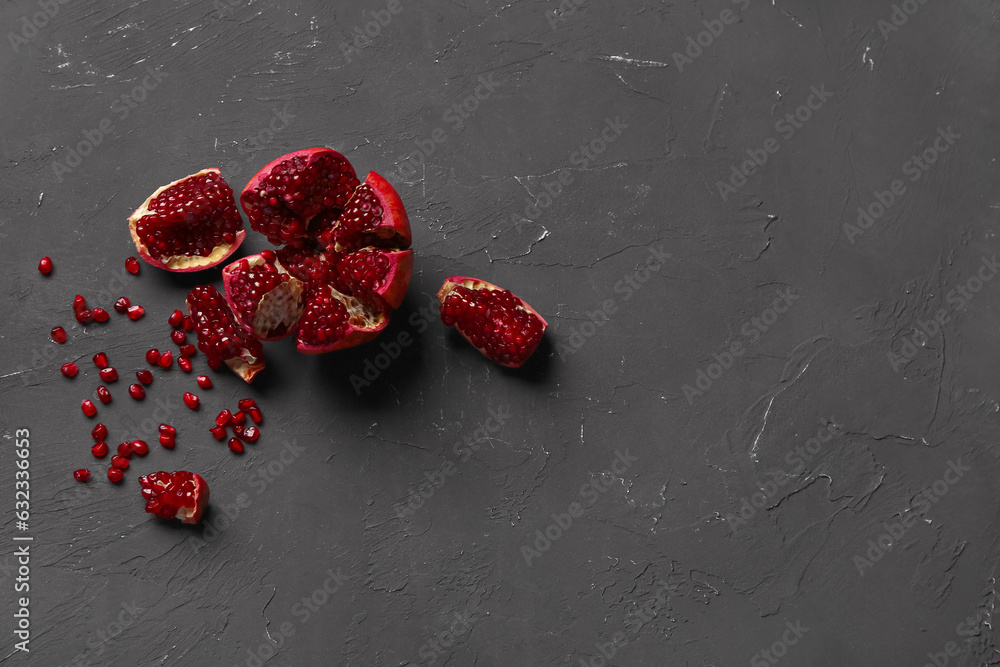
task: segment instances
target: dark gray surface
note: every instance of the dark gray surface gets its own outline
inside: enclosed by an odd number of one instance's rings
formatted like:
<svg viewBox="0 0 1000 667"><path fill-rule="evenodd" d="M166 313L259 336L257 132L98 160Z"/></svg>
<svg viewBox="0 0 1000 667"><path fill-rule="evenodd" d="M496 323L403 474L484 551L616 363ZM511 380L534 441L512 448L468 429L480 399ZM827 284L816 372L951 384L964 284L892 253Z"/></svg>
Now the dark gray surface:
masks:
<svg viewBox="0 0 1000 667"><path fill-rule="evenodd" d="M908 4L912 17L884 2L727 1L640 3L554 2L400 4L376 37L351 52L344 46L387 2L67 2L48 18L33 1L19 0L0 7L0 25L29 37L2 44L3 169L0 175L0 239L6 271L0 341L1 488L13 489L15 429L31 431L31 654L14 653L13 493L5 491L4 664L76 664L253 665L280 638L274 665L602 665L638 665L886 665L999 664L993 613L1000 548L997 509L997 280L968 284L996 249L997 4L986 0ZM289 343L268 346L268 371L251 387L222 372L194 415L179 400L194 381L175 370L158 377L141 406L125 397L125 384L147 348L167 343L166 316L197 282L218 281L218 272L178 277L145 266L137 279L122 273L131 248L124 219L157 185L214 165L238 191L261 165L288 151L316 144L341 148L361 173L376 169L396 185L413 221L416 267L408 299L380 340L388 345L405 332L415 340L357 396L350 380L379 359L378 343L318 358L298 356ZM475 275L512 289L550 319L546 346L518 373L491 364L421 309L451 274ZM114 443L146 432L158 402L180 434L173 453L156 447L119 488L106 483L101 465L87 488L71 480L71 470L91 463L89 428L77 405L97 382L90 356L102 349L122 372L113 404L100 412ZM143 514L136 473L184 468L202 473L212 485L213 508L201 530L167 524ZM254 396L266 414L262 439L242 458L231 456L206 430L215 411ZM145 320L71 329L70 302L77 291L107 308L122 293L148 308ZM725 199L716 183L765 145L774 153ZM860 235L843 227L890 189L899 181L889 210ZM105 137L77 166L57 175L55 164L104 121ZM958 136L925 172L906 164L949 128ZM781 120L811 99L813 88L831 93L798 128ZM620 131L598 156L577 153L617 119ZM707 27L719 34L688 62L678 57ZM566 186L536 212L525 208L563 176ZM559 537L528 562L524 551L546 530ZM417 507L405 505L428 476L440 482ZM576 501L585 511L564 531L553 522ZM944 329L908 342L943 307ZM70 330L71 343L55 347L46 332L60 322ZM57 369L67 359L81 359L82 375L68 382ZM745 346L727 370L713 365L734 343ZM58 267L48 280L34 269L43 253ZM789 294L785 313L767 312L779 293ZM602 479L619 454L635 461ZM243 249L259 252L267 243L254 232ZM327 600L306 617L301 599ZM454 104L479 108L457 120ZM983 287L967 301L954 289Z"/></svg>

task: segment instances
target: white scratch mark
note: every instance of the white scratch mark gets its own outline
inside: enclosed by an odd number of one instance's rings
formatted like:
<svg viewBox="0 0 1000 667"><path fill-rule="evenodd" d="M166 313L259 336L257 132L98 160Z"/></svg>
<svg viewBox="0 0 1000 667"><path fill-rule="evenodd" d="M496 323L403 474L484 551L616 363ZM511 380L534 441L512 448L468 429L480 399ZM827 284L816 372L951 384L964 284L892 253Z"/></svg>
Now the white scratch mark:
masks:
<svg viewBox="0 0 1000 667"><path fill-rule="evenodd" d="M868 55L870 50L870 46L866 46L864 53L862 55L862 62L868 62L870 66L870 70L873 70L874 66L874 61Z"/></svg>
<svg viewBox="0 0 1000 667"><path fill-rule="evenodd" d="M670 67L667 63L657 61L634 59L616 55L600 55L599 58L611 61L620 62L627 64L645 68L659 68Z"/></svg>
<svg viewBox="0 0 1000 667"><path fill-rule="evenodd" d="M764 416L763 423L759 432L754 441L750 454L753 461L757 463L757 453L759 440L765 430L768 418L776 396L773 396L770 401Z"/></svg>

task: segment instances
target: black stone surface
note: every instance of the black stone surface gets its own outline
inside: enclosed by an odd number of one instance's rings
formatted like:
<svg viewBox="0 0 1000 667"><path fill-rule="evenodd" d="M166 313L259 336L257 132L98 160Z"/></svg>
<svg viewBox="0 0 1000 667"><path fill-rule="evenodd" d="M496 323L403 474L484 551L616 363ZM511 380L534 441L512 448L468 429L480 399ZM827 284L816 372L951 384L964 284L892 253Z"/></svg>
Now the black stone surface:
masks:
<svg viewBox="0 0 1000 667"><path fill-rule="evenodd" d="M0 488L4 488L3 665L278 665L981 665L1000 661L993 611L1000 554L996 273L997 7L994 2L740 0L703 2L319 2L15 0L2 4L0 226L5 314L0 322ZM158 374L143 404L130 401L124 390L147 348L169 346L166 318L195 283L219 282L219 271L174 276L145 265L137 278L123 272L132 249L124 219L160 184L215 165L238 191L262 165L292 149L325 145L344 151L361 174L375 169L397 186L413 223L416 266L408 298L378 342L317 358L298 356L290 343L268 345L268 370L251 386L220 372L194 414L179 399L195 382L176 369ZM494 366L442 325L429 306L444 277L474 275L510 288L549 318L546 344L520 372ZM178 427L178 448L136 460L120 488L109 484L89 453L91 423L78 408L98 383L90 356L106 351L122 375L100 415L114 442L154 435L160 420ZM158 469L197 471L212 485L212 507L200 529L162 522L143 513L135 476ZM239 459L206 432L214 413L249 395L264 409L263 437ZM147 307L146 319L79 328L69 307L76 292L107 308L122 294ZM18 429L31 432L29 530L17 530L14 491ZM30 597L30 654L17 650L14 613ZM16 548L30 543L30 592L18 592ZM74 483L70 472L86 465L95 472L89 485ZM69 381L58 370L68 360L80 361L81 375ZM72 339L59 347L46 334L59 323ZM48 279L34 268L43 254L56 262ZM254 232L242 250L256 253L268 244Z"/></svg>

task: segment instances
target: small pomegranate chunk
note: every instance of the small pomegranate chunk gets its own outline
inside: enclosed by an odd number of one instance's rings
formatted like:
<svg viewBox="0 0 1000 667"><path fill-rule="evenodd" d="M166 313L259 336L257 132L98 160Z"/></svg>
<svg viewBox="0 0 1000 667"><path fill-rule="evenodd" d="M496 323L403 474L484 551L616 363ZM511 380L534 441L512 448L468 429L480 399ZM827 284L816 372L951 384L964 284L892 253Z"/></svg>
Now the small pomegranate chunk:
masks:
<svg viewBox="0 0 1000 667"><path fill-rule="evenodd" d="M256 424L261 424L262 420L262 412L257 407L253 407L248 412L250 419Z"/></svg>
<svg viewBox="0 0 1000 667"><path fill-rule="evenodd" d="M235 453L243 453L244 449L243 443L236 437L231 437L228 441L227 445L229 449Z"/></svg>
<svg viewBox="0 0 1000 667"><path fill-rule="evenodd" d="M124 473L122 469L112 466L107 470L107 476L110 481L114 483L118 483L122 481L124 477Z"/></svg>
<svg viewBox="0 0 1000 667"><path fill-rule="evenodd" d="M264 251L263 253L238 260L223 268L223 279L227 301L238 322L255 337L261 340L277 340L295 333L304 306L302 282L290 275L277 260L274 251Z"/></svg>
<svg viewBox="0 0 1000 667"><path fill-rule="evenodd" d="M61 372L64 376L69 377L74 377L78 374L79 368L77 364L73 362L66 362L61 367Z"/></svg>
<svg viewBox="0 0 1000 667"><path fill-rule="evenodd" d="M88 399L84 399L81 403L81 409L85 416L90 418L94 417L97 413L97 409L93 402Z"/></svg>
<svg viewBox="0 0 1000 667"><path fill-rule="evenodd" d="M213 387L213 383L210 377L201 375L196 378L197 385L203 389L209 389Z"/></svg>
<svg viewBox="0 0 1000 667"><path fill-rule="evenodd" d="M182 371L186 373L190 373L192 369L191 361L186 357L182 356L179 357L177 362L178 366Z"/></svg>
<svg viewBox="0 0 1000 667"><path fill-rule="evenodd" d="M384 302L380 304L378 297L370 294L361 299L343 294L330 285L314 282L306 287L306 304L300 321L297 342L298 351L305 354L317 354L352 347L372 339L388 325L388 309Z"/></svg>
<svg viewBox="0 0 1000 667"><path fill-rule="evenodd" d="M99 442L105 440L108 434L108 428L103 423L99 423L94 426L91 433L92 437L95 442Z"/></svg>
<svg viewBox="0 0 1000 667"><path fill-rule="evenodd" d="M144 385L148 385L152 383L153 379L153 375L152 372L146 369L136 371L136 377L139 382Z"/></svg>
<svg viewBox="0 0 1000 667"><path fill-rule="evenodd" d="M146 501L146 512L164 519L176 518L187 524L198 524L209 500L210 492L207 484L203 478L198 475L185 471L178 471L171 473L161 471L138 477L142 496Z"/></svg>
<svg viewBox="0 0 1000 667"><path fill-rule="evenodd" d="M131 256L126 259L125 264L126 270L133 275L137 275L140 271L140 267L138 259L133 256Z"/></svg>
<svg viewBox="0 0 1000 667"><path fill-rule="evenodd" d="M173 353L170 351L166 351L160 354L157 364L163 368L168 368L172 365L173 361Z"/></svg>
<svg viewBox="0 0 1000 667"><path fill-rule="evenodd" d="M92 359L95 365L99 369L104 369L108 367L108 359L106 353L100 352L96 354Z"/></svg>
<svg viewBox="0 0 1000 667"><path fill-rule="evenodd" d="M144 456L148 454L149 448L148 444L142 440L135 440L130 443L131 450L138 456Z"/></svg>
<svg viewBox="0 0 1000 667"><path fill-rule="evenodd" d="M152 365L157 365L160 358L160 354L158 350L154 348L147 351L145 355L146 362Z"/></svg>
<svg viewBox="0 0 1000 667"><path fill-rule="evenodd" d="M522 365L536 349L547 326L547 322L529 305L509 291L480 279L456 276L447 279L437 295L441 305L440 311L443 323L448 326L453 326L481 353L504 366L516 368Z"/></svg>
<svg viewBox="0 0 1000 667"><path fill-rule="evenodd" d="M206 356L209 367L215 369L224 363L245 381L250 382L264 367L263 347L260 341L247 334L237 323L228 305L222 295L212 286L196 286L189 293L187 299L187 307L196 327L199 348Z"/></svg>
<svg viewBox="0 0 1000 667"><path fill-rule="evenodd" d="M112 399L110 392L105 385L98 385L96 392L99 399L102 403L109 403Z"/></svg>
<svg viewBox="0 0 1000 667"><path fill-rule="evenodd" d="M79 469L73 472L73 476L76 481L83 483L89 482L91 476L91 472L87 469Z"/></svg>
<svg viewBox="0 0 1000 667"><path fill-rule="evenodd" d="M66 342L68 337L64 328L60 326L52 327L50 334L51 339L55 342L61 344Z"/></svg>
<svg viewBox="0 0 1000 667"><path fill-rule="evenodd" d="M117 381L118 377L118 371L113 367L107 367L99 369L99 374L103 382L112 382Z"/></svg>
<svg viewBox="0 0 1000 667"><path fill-rule="evenodd" d="M131 305L127 310L127 314L128 318L134 321L141 319L145 314L145 309L140 305Z"/></svg>
<svg viewBox="0 0 1000 667"><path fill-rule="evenodd" d="M111 462L112 466L121 470L127 470L130 464L129 461L126 457L120 455L112 456Z"/></svg>
<svg viewBox="0 0 1000 667"><path fill-rule="evenodd" d="M242 433L241 438L247 442L251 443L256 442L259 438L260 433L256 427L251 425L244 428Z"/></svg>
<svg viewBox="0 0 1000 667"><path fill-rule="evenodd" d="M159 443L165 448L169 449L173 449L176 444L175 437L170 435L160 433L159 438Z"/></svg>
<svg viewBox="0 0 1000 667"><path fill-rule="evenodd" d="M102 458L107 455L109 451L109 447L106 443L102 441L97 443L91 447L91 451L92 455L96 458Z"/></svg>
<svg viewBox="0 0 1000 667"><path fill-rule="evenodd" d="M117 456L122 457L127 459L132 456L133 451L129 442L123 442L118 445L116 449ZM114 459L111 460L114 462Z"/></svg>
<svg viewBox="0 0 1000 667"><path fill-rule="evenodd" d="M130 300L126 297L123 296L117 299L113 307L116 312L123 314L127 313L128 309L130 306Z"/></svg>
<svg viewBox="0 0 1000 667"><path fill-rule="evenodd" d="M95 321L103 323L109 320L110 316L106 310L102 308L94 308L92 312Z"/></svg>
<svg viewBox="0 0 1000 667"><path fill-rule="evenodd" d="M47 275L51 273L53 269L53 264L52 259L46 256L41 258L39 262L38 269L42 274Z"/></svg>
<svg viewBox="0 0 1000 667"><path fill-rule="evenodd" d="M176 327L180 325L183 319L184 315L182 311L176 308L172 313L168 319L168 324L173 327Z"/></svg>
<svg viewBox="0 0 1000 667"><path fill-rule="evenodd" d="M192 410L197 410L200 404L200 400L198 396L194 394L189 392L185 392L183 396L183 401L187 407L188 407Z"/></svg>
<svg viewBox="0 0 1000 667"><path fill-rule="evenodd" d="M146 394L144 389L141 385L132 383L128 386L128 392L131 397L136 400L143 400Z"/></svg>

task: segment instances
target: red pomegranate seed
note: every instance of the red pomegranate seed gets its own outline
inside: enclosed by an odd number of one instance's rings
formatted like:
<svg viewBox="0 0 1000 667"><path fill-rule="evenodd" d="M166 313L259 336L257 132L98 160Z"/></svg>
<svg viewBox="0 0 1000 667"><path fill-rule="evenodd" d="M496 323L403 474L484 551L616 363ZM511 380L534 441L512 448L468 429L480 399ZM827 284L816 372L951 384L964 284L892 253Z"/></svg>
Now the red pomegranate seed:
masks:
<svg viewBox="0 0 1000 667"><path fill-rule="evenodd" d="M258 440L260 434L258 429L253 425L245 427L241 436L245 441L250 443L255 442Z"/></svg>
<svg viewBox="0 0 1000 667"><path fill-rule="evenodd" d="M136 372L136 377L139 382L145 385L149 385L153 380L153 375L151 371L144 369Z"/></svg>
<svg viewBox="0 0 1000 667"><path fill-rule="evenodd" d="M116 449L117 453L117 457L122 457L127 459L131 457L133 451L129 442L123 442L118 445ZM112 463L115 462L113 458Z"/></svg>
<svg viewBox="0 0 1000 667"><path fill-rule="evenodd" d="M190 360L186 357L182 356L179 357L177 362L180 369L186 373L190 373L192 369L192 365Z"/></svg>
<svg viewBox="0 0 1000 667"><path fill-rule="evenodd" d="M131 442L130 446L132 451L139 456L144 456L148 454L149 448L148 444L142 440L136 440Z"/></svg>
<svg viewBox="0 0 1000 667"><path fill-rule="evenodd" d="M234 414L230 423L234 426L241 426L245 423L246 419L246 413L241 411Z"/></svg>
<svg viewBox="0 0 1000 667"><path fill-rule="evenodd" d="M138 259L133 256L131 256L126 259L125 264L126 269L133 275L137 275L140 271L140 267Z"/></svg>
<svg viewBox="0 0 1000 667"><path fill-rule="evenodd" d="M122 456L114 456L111 460L112 467L122 470L127 470L130 464L128 459Z"/></svg>
<svg viewBox="0 0 1000 667"><path fill-rule="evenodd" d="M109 450L108 445L104 442L99 442L91 447L91 451L92 455L96 458L102 458L108 454Z"/></svg>
<svg viewBox="0 0 1000 667"><path fill-rule="evenodd" d="M142 318L145 314L145 310L142 306L138 305L134 305L129 307L127 311L127 315L130 319L134 321Z"/></svg>
<svg viewBox="0 0 1000 667"><path fill-rule="evenodd" d="M124 314L127 312L130 305L130 300L126 297L123 296L116 300L114 306L114 310L119 313Z"/></svg>
<svg viewBox="0 0 1000 667"><path fill-rule="evenodd" d="M99 442L105 440L108 434L108 428L102 423L98 423L92 430L92 437L95 442Z"/></svg>
<svg viewBox="0 0 1000 667"><path fill-rule="evenodd" d="M194 331L195 327L194 322L190 316L184 316L182 320L182 326L184 330L189 332Z"/></svg>
<svg viewBox="0 0 1000 667"><path fill-rule="evenodd" d="M198 396L194 394L189 392L185 392L183 396L183 400L186 406L193 410L197 410L200 404L200 400Z"/></svg>
<svg viewBox="0 0 1000 667"><path fill-rule="evenodd" d="M234 434L239 437L242 438L244 434L244 427L241 425L234 425L233 428Z"/></svg>
<svg viewBox="0 0 1000 667"><path fill-rule="evenodd" d="M190 358L197 354L197 349L195 345L189 343L180 346L180 352L182 356Z"/></svg>
<svg viewBox="0 0 1000 667"><path fill-rule="evenodd" d="M94 417L97 413L97 408L90 399L84 399L81 403L81 409L85 415L90 418Z"/></svg>
<svg viewBox="0 0 1000 667"><path fill-rule="evenodd" d="M172 365L173 359L173 354L170 350L165 352L161 353L158 361L158 365L163 368L168 368Z"/></svg>
<svg viewBox="0 0 1000 667"><path fill-rule="evenodd" d="M186 335L185 331L178 329L171 332L171 339L175 344L180 345L184 344L186 341Z"/></svg>
<svg viewBox="0 0 1000 667"><path fill-rule="evenodd" d="M73 472L73 476L76 481L83 483L89 482L91 476L91 472L87 469L79 469Z"/></svg>
<svg viewBox="0 0 1000 667"><path fill-rule="evenodd" d="M109 403L112 399L111 395L108 389L103 385L98 385L96 392L99 399L102 403Z"/></svg>
<svg viewBox="0 0 1000 667"><path fill-rule="evenodd" d="M159 434L159 440L160 444L165 448L169 449L173 449L175 446L175 439L173 436L165 434Z"/></svg>
<svg viewBox="0 0 1000 667"><path fill-rule="evenodd" d="M60 326L57 326L52 328L50 335L53 341L61 344L66 342L67 338L68 338L64 328Z"/></svg>
<svg viewBox="0 0 1000 667"><path fill-rule="evenodd" d="M234 437L229 439L228 444L228 448L235 453L242 453L244 450L244 446L242 442Z"/></svg>
<svg viewBox="0 0 1000 667"><path fill-rule="evenodd" d="M176 308L172 313L168 319L168 324L173 327L176 327L180 325L183 319L184 315L182 311Z"/></svg>
<svg viewBox="0 0 1000 667"><path fill-rule="evenodd" d="M160 354L158 350L154 348L147 351L145 357L147 362L151 365L156 365L160 358Z"/></svg>
<svg viewBox="0 0 1000 667"><path fill-rule="evenodd" d="M116 467L110 467L107 472L107 476L110 481L114 483L118 483L122 481L124 477L124 472L120 469Z"/></svg>
<svg viewBox="0 0 1000 667"><path fill-rule="evenodd" d="M108 367L108 359L106 353L100 352L94 355L93 360L94 364L100 369L104 369Z"/></svg>
<svg viewBox="0 0 1000 667"><path fill-rule="evenodd" d="M216 426L226 426L231 420L233 416L229 409L223 409L217 416L215 419Z"/></svg>
<svg viewBox="0 0 1000 667"><path fill-rule="evenodd" d="M128 388L128 392L131 397L136 400L143 400L146 394L144 389L141 385L137 384L130 384Z"/></svg>
<svg viewBox="0 0 1000 667"><path fill-rule="evenodd" d="M93 308L93 314L94 320L98 322L105 322L109 320L110 316L106 310L102 308Z"/></svg>
<svg viewBox="0 0 1000 667"><path fill-rule="evenodd" d="M250 419L256 424L261 424L262 420L262 412L257 408L255 407L250 409L249 414Z"/></svg>
<svg viewBox="0 0 1000 667"><path fill-rule="evenodd" d="M221 440L225 439L227 433L225 427L217 425L209 429L212 434L217 440Z"/></svg>
<svg viewBox="0 0 1000 667"><path fill-rule="evenodd" d="M99 372L100 378L105 382L112 382L117 381L118 377L117 370L113 367L102 368Z"/></svg>
<svg viewBox="0 0 1000 667"><path fill-rule="evenodd" d="M86 302L85 298L81 295L77 294L74 299L73 305L73 309L74 313L78 313L86 308Z"/></svg>
<svg viewBox="0 0 1000 667"><path fill-rule="evenodd" d="M61 367L61 372L64 376L69 377L75 377L77 374L79 369L76 363L72 362L66 362Z"/></svg>
<svg viewBox="0 0 1000 667"><path fill-rule="evenodd" d="M89 309L84 309L76 313L75 312L75 317L78 322L82 324L87 324L94 320L93 312Z"/></svg>
<svg viewBox="0 0 1000 667"><path fill-rule="evenodd" d="M239 410L246 412L253 408L258 407L254 399L250 398L246 398L238 401L238 406Z"/></svg>
<svg viewBox="0 0 1000 667"><path fill-rule="evenodd" d="M47 275L51 273L53 269L53 263L51 259L47 256L41 258L39 262L38 269L41 273Z"/></svg>
<svg viewBox="0 0 1000 667"><path fill-rule="evenodd" d="M161 423L158 428L159 432L170 436L175 436L177 431L176 428L170 425L163 423Z"/></svg>
<svg viewBox="0 0 1000 667"><path fill-rule="evenodd" d="M200 375L196 379L198 386L203 389L208 389L212 388L213 384L212 380L208 376Z"/></svg>

